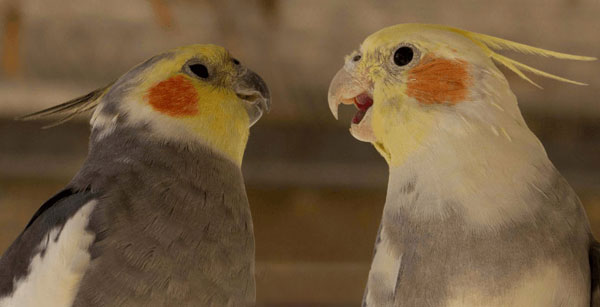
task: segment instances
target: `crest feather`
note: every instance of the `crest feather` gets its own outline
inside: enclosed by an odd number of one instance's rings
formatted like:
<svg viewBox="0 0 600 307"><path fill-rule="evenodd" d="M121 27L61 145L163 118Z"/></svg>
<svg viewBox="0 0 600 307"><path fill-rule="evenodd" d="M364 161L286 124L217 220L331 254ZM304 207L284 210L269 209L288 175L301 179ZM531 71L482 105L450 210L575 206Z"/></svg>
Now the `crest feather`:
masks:
<svg viewBox="0 0 600 307"><path fill-rule="evenodd" d="M106 93L113 83L95 90L83 96L73 99L61 104L16 118L18 120L33 120L51 116L62 116L61 118L54 122L43 127L44 129L59 125L71 119L75 116L93 109L98 105L99 99Z"/></svg>
<svg viewBox="0 0 600 307"><path fill-rule="evenodd" d="M521 69L534 73L534 74L564 82L584 86L588 84L568 79L545 72L521 63L504 56L497 54L495 54L492 58L505 66L523 78L531 83L535 86L541 88L540 86L528 78L522 73Z"/></svg>
<svg viewBox="0 0 600 307"><path fill-rule="evenodd" d="M485 44L491 48L497 50L511 50L519 52L526 54L539 55L546 57L552 57L560 59L574 60L585 61L593 61L597 59L593 57L574 55L548 50L531 46L483 34L477 33L469 33L471 37L476 39Z"/></svg>
<svg viewBox="0 0 600 307"><path fill-rule="evenodd" d="M509 69L525 80L537 87L542 88L523 73L523 70L544 77L557 80L563 82L579 85L587 85L587 84L568 79L542 71L496 53L494 50L511 50L525 54L538 55L546 57L551 57L561 59L583 61L595 61L595 57L582 56L552 51L523 44L483 34L471 32L465 30L450 28L451 31L457 32L465 36L473 41L488 53L491 58Z"/></svg>

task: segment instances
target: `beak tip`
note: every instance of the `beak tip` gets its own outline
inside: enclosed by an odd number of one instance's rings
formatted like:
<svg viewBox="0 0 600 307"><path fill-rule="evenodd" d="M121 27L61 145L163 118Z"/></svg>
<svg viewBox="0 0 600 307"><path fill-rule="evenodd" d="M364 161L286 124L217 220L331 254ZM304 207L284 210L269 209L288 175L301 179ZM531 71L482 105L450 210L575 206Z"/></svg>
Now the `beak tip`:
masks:
<svg viewBox="0 0 600 307"><path fill-rule="evenodd" d="M328 100L329 104L329 108L333 116L337 121L338 119L338 109L339 103L335 98L331 97Z"/></svg>

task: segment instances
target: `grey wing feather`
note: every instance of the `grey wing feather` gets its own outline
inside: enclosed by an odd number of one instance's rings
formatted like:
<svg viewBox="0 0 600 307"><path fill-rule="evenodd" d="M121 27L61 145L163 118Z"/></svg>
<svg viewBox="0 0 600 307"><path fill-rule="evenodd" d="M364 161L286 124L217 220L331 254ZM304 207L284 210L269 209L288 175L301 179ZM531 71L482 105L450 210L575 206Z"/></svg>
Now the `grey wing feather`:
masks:
<svg viewBox="0 0 600 307"><path fill-rule="evenodd" d="M13 282L21 277L27 275L31 258L40 251L38 247L40 243L51 229L62 225L85 204L97 196L88 190L80 191L75 191L71 189L65 189L50 199L40 207L24 230L8 248L0 258L0 297L7 295L13 291Z"/></svg>

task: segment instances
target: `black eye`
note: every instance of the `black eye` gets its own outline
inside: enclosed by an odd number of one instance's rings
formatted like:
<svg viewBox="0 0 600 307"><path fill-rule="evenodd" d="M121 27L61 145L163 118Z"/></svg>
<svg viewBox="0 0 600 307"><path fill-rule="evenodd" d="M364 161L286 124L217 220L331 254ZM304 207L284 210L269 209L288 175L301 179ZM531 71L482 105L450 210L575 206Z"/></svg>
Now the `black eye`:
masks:
<svg viewBox="0 0 600 307"><path fill-rule="evenodd" d="M360 60L361 59L361 55L355 55L352 60L352 61L356 62Z"/></svg>
<svg viewBox="0 0 600 307"><path fill-rule="evenodd" d="M405 47L401 47L395 51L394 56L394 63L399 66L404 66L411 62L413 58L414 53L412 49L412 48L404 46Z"/></svg>
<svg viewBox="0 0 600 307"><path fill-rule="evenodd" d="M240 63L240 61L234 58L232 60L235 65L239 65Z"/></svg>
<svg viewBox="0 0 600 307"><path fill-rule="evenodd" d="M201 64L193 64L189 66L190 71L197 76L201 78L205 79L209 77L209 73L208 70L206 66Z"/></svg>

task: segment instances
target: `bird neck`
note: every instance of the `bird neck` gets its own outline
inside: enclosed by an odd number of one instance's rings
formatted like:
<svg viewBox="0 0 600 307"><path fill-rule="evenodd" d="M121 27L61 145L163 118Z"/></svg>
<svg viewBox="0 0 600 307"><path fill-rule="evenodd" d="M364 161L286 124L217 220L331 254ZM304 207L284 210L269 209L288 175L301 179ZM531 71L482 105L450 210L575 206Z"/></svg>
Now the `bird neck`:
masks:
<svg viewBox="0 0 600 307"><path fill-rule="evenodd" d="M385 210L392 211L402 210L418 219L443 218L447 212L459 212L469 223L491 227L524 218L536 211L538 204L528 201L532 193L538 193L550 184L548 177L555 170L538 140L528 129L522 129L519 133L513 132L510 138L501 134L497 135L489 129L474 129L471 133L461 137L454 135L442 135L434 141L428 142L429 146L418 151L407 157L401 165L391 166Z"/></svg>
<svg viewBox="0 0 600 307"><path fill-rule="evenodd" d="M240 102L228 100L210 109L205 109L196 116L183 118L175 118L159 114L151 110L149 106L142 104L133 99L123 99L121 105L116 105L109 100L105 100L96 108L90 122L92 127L92 142L102 142L102 139L115 133L134 130L138 133L143 133L138 138L160 143L171 143L183 147L207 147L227 158L241 168L243 157L249 134L249 125L248 116L242 108L235 108L234 104Z"/></svg>
<svg viewBox="0 0 600 307"><path fill-rule="evenodd" d="M175 141L166 141L157 137L145 127L118 127L113 131L107 134L102 130L92 130L89 153L84 165L73 181L84 187L104 186L109 182L101 182L117 176L128 170L146 168L159 168L171 179L188 180L192 182L218 182L220 188L225 189L243 186L243 181L240 166L222 153L203 143L187 143Z"/></svg>

